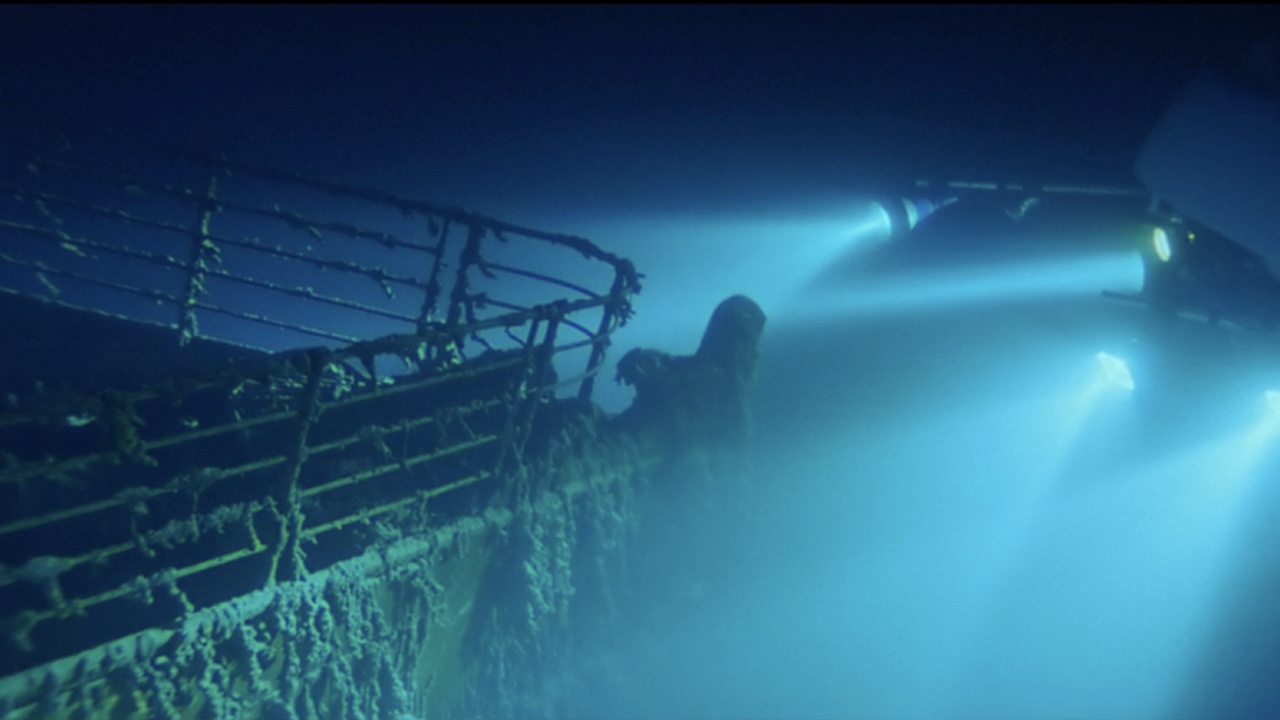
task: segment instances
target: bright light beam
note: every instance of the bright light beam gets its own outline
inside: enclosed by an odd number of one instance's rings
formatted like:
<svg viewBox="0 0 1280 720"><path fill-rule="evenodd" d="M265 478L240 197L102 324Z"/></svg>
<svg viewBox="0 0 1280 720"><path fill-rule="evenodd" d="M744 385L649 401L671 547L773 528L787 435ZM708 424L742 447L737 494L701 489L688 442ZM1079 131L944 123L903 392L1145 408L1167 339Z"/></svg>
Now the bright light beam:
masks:
<svg viewBox="0 0 1280 720"><path fill-rule="evenodd" d="M1089 378L1081 388L1062 400L1054 416L1058 445L1044 456L1044 462L1039 475L1047 490L1058 484L1072 449L1085 429L1091 418L1099 412L1106 401L1111 398L1118 399L1117 394L1128 395L1135 387L1135 381L1126 363L1117 356L1104 352L1099 352L1094 355L1095 362Z"/></svg>
<svg viewBox="0 0 1280 720"><path fill-rule="evenodd" d="M1057 494L1067 480L1066 471L1073 450L1091 435L1085 431L1101 421L1118 419L1112 412L1125 409L1127 402L1117 407L1112 402L1126 400L1136 383L1123 360L1107 353L1098 353L1063 364L1053 360L1060 387L1040 388L1031 401L1003 412L1007 435L1001 440L1005 461L1019 468L1014 474L1016 481L1000 491L1000 510L982 530L981 551L966 562L966 571L949 598L956 623L948 629L960 639L947 651L936 651L939 677L946 678L938 694L944 704L966 695L972 676L964 669L972 663L971 653L991 627L1001 622L988 614L998 598L1002 597L1029 555L1032 542L1054 511ZM955 708L943 704L930 714L955 717ZM1046 378L1053 387L1059 385L1051 376Z"/></svg>
<svg viewBox="0 0 1280 720"><path fill-rule="evenodd" d="M889 220L878 203L840 198L838 202L818 201L805 206L737 213L636 216L557 223L587 237L604 239L645 273L643 292L635 299L637 314L617 336L610 355L616 359L633 347L660 347L675 352L692 352L697 346L708 318L723 298L742 293L757 301L772 321L788 306L795 304L795 296L825 269L851 254L884 242L889 236ZM611 383L598 383L596 401L609 411L620 410L630 403L631 391Z"/></svg>
<svg viewBox="0 0 1280 720"><path fill-rule="evenodd" d="M1231 441L1228 449L1221 456L1225 466L1220 471L1219 482L1215 483L1221 491L1235 495L1228 503L1234 505L1240 502L1239 497L1246 493L1249 482L1280 438L1280 392L1269 390L1264 393L1257 417L1249 429Z"/></svg>
<svg viewBox="0 0 1280 720"><path fill-rule="evenodd" d="M1102 369L1102 374L1105 384L1125 390L1133 390L1135 385L1132 375L1123 360L1108 353L1100 352L1096 356Z"/></svg>
<svg viewBox="0 0 1280 720"><path fill-rule="evenodd" d="M1273 390L1269 390L1264 393L1264 398L1268 406L1275 415L1280 417L1280 392Z"/></svg>
<svg viewBox="0 0 1280 720"><path fill-rule="evenodd" d="M1107 353L1096 353L1059 370L1064 387L1041 399L1028 423L1017 425L1019 434L1035 430L1034 460L1019 477L1019 484L1004 492L1001 515L985 529L981 560L970 563L963 601L968 610L963 624L956 625L956 649L950 651L948 683L938 694L943 699L933 714L941 716L1022 717L1040 714L1026 708L1047 706L1042 698L1059 691L1042 667L1029 668L1006 664L1008 658L1037 652L1020 639L1010 637L1003 631L1024 621L1021 608L1011 612L1008 598L1025 595L1025 577L1037 564L1047 528L1051 528L1068 494L1062 490L1072 484L1068 461L1077 447L1094 450L1092 429L1119 430L1111 420L1125 420L1126 402L1136 382L1123 360ZM1019 677L1017 686L975 694L974 656L981 657L988 677ZM1044 687L1026 690L1040 682ZM1038 693L1035 700L1024 699Z"/></svg>
<svg viewBox="0 0 1280 720"><path fill-rule="evenodd" d="M1146 689L1127 688L1127 694L1142 692L1164 707L1149 708L1145 716L1173 716L1184 714L1180 689L1201 681L1203 654L1215 640L1225 598L1240 558L1255 555L1258 549L1246 544L1258 494L1280 437L1280 393L1270 391L1255 399L1255 417L1233 433L1157 461L1140 464L1081 508L1079 523L1108 512L1121 518L1110 532L1094 530L1094 534L1109 538L1099 557L1109 559L1110 567L1099 569L1144 591L1133 594L1132 607L1112 619L1118 632L1134 634L1130 649L1115 656L1131 667L1140 667ZM1117 598L1108 598L1108 607L1113 607Z"/></svg>
<svg viewBox="0 0 1280 720"><path fill-rule="evenodd" d="M859 316L904 313L953 308L959 305L979 305L1006 302L1096 295L1105 290L1120 292L1140 292L1144 281L1144 268L1139 253L1130 251L1010 263L981 265L955 270L910 274L881 279L868 278L851 281L848 287L814 301L826 304L817 314L837 316Z"/></svg>

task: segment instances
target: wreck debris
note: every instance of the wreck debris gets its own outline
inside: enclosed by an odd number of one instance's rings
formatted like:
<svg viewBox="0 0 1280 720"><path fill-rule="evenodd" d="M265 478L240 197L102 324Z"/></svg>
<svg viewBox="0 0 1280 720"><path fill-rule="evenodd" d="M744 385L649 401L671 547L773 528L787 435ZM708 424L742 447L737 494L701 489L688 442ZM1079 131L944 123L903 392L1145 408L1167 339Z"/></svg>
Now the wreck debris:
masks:
<svg viewBox="0 0 1280 720"><path fill-rule="evenodd" d="M37 172L5 186L14 204L0 206L0 235L32 250L32 257L5 254L0 263L61 279L57 298L43 296L39 279L13 290L15 304L41 296L37 310L62 323L89 313L113 337L134 338L122 354L101 353L99 374L31 396L17 386L0 416L0 645L0 710L5 717L423 718L446 714L535 715L558 702L535 678L566 659L573 625L616 620L641 499L656 469L676 454L680 429L700 427L710 443L741 435L763 315L747 298L726 300L694 357L633 354L618 370L637 387L636 405L620 418L608 418L589 401L612 334L629 319L640 276L631 264L579 238L536 231L455 209L218 159L198 158L186 179L75 163L63 154L32 159ZM525 243L544 243L610 269L607 289L500 260L498 252ZM123 261L150 266L182 288L132 286L99 264ZM384 211L397 220L363 227L326 214L343 202ZM108 311L90 304L86 287L147 301L145 311ZM259 353L225 334L248 326L289 342ZM535 283L555 294L526 300L502 296L504 277ZM51 241L81 248L73 266L56 267L38 249ZM95 182L102 195L78 199L52 186L69 176ZM277 302L238 307L228 287L265 293ZM260 262L306 269L314 278L244 270ZM371 295L327 284L333 273L365 280ZM582 371L560 377L562 355L584 351ZM320 305L362 318L331 323L330 312L296 312ZM98 233L128 226L127 243ZM279 188L288 200L270 200L263 188ZM380 331L357 338L360 323ZM169 248L186 242L183 262ZM51 344L36 351L69 352Z"/></svg>

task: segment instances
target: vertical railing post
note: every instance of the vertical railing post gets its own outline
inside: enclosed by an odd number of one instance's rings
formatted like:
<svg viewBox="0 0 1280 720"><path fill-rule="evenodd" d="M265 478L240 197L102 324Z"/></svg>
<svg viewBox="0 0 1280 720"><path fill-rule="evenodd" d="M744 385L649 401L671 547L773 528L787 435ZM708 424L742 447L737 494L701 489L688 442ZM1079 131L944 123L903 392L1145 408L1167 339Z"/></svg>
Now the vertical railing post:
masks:
<svg viewBox="0 0 1280 720"><path fill-rule="evenodd" d="M579 389L578 399L585 402L591 400L596 373L603 361L611 341L612 324L617 313L626 311L627 296L637 288L635 269L627 261L615 266L615 275L607 302L603 305L601 320L595 335L586 370L586 375ZM624 321L628 315L623 314Z"/></svg>
<svg viewBox="0 0 1280 720"><path fill-rule="evenodd" d="M281 580L296 580L306 575L305 556L302 545L305 516L302 506L302 490L300 482L304 466L309 458L309 432L322 411L320 393L323 375L331 362L328 349L318 348L307 352L307 379L298 413L297 434L275 511L279 525L279 535L272 557L268 575L268 585L274 585Z"/></svg>
<svg viewBox="0 0 1280 720"><path fill-rule="evenodd" d="M467 229L467 238L460 257L453 286L450 295L450 303L446 320L447 329L455 344L454 352L461 353L466 335L460 330L468 314L467 309L472 300L469 294L469 276L472 266L481 263L481 253L480 248L485 232L485 226L472 222Z"/></svg>
<svg viewBox="0 0 1280 720"><path fill-rule="evenodd" d="M441 292L439 275L443 266L451 224L449 220L445 219L442 224L434 217L429 217L428 222L428 235L434 235L436 240L433 259L425 287L423 303L419 314L417 330L419 335L424 336L428 334L429 326L434 319Z"/></svg>
<svg viewBox="0 0 1280 720"><path fill-rule="evenodd" d="M186 288L182 300L178 323L180 345L185 346L198 336L199 332L196 308L199 296L207 294L206 278L210 263L220 261L218 248L211 238L211 220L217 209L217 176L211 169L204 196L201 200L199 222L196 230L192 235L191 249L188 258L188 275Z"/></svg>
<svg viewBox="0 0 1280 720"><path fill-rule="evenodd" d="M468 277L471 267L480 261L480 245L486 229L480 224L472 224L468 226L467 239L461 254L454 283L450 297L450 304L446 322L451 332L455 331L463 317L466 304L470 302Z"/></svg>

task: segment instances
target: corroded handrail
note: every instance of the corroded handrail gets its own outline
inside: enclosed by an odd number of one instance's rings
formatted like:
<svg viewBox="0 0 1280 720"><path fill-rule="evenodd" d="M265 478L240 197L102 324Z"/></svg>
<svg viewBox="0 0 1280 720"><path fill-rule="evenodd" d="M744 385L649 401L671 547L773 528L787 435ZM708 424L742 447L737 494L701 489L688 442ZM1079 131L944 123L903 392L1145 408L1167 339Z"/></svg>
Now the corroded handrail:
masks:
<svg viewBox="0 0 1280 720"><path fill-rule="evenodd" d="M33 158L19 177L0 177L0 302L14 295L169 329L175 347L203 338L270 350L221 368L137 386L19 399L0 410L0 536L7 550L0 562L0 640L13 648L0 676L68 655L43 656L33 636L61 623L91 622L104 605L172 598L179 617L323 572L351 550L374 545L365 535L389 519L424 526L428 504L518 475L537 411L561 386L576 385L578 398L589 399L613 332L628 320L640 277L630 263L579 237L542 232L472 213L362 188L211 158L175 159L180 178L51 155ZM520 261L522 246L539 246L608 270L605 286ZM85 643L110 643L154 631L153 617L96 626ZM556 377L552 360L575 349L589 352L585 368L570 377ZM187 584L229 568L237 581L200 595ZM500 294L510 278L537 288L517 298ZM240 302L244 291L258 292L259 303ZM219 317L225 320L218 332L203 328ZM359 206L359 218L333 215ZM495 257L515 247L514 259Z"/></svg>

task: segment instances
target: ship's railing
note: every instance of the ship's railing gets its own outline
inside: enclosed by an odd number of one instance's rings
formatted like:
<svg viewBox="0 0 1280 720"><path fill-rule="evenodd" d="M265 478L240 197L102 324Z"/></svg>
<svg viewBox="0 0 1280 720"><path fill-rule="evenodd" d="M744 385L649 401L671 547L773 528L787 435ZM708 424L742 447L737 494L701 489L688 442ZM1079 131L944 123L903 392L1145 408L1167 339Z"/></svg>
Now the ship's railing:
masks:
<svg viewBox="0 0 1280 720"><path fill-rule="evenodd" d="M556 354L585 353L578 397L589 398L612 331L627 320L639 277L630 263L580 237L544 232L457 209L383 192L215 158L95 162L77 161L71 153L50 152L27 158L21 167L0 168L0 290L172 328L181 344L199 336L276 352L319 344L332 347L399 333L452 339L429 347L423 362L455 361L482 350L518 346L518 328L528 324L538 306L561 302L565 336L557 343Z"/></svg>
<svg viewBox="0 0 1280 720"><path fill-rule="evenodd" d="M544 233L466 212L281 172L207 159L182 162L187 182L147 168L102 170L58 156L43 156L4 181L0 218L0 279L8 292L169 328L175 344L208 338L270 350L203 374L83 394L25 398L0 410L0 644L0 676L29 672L160 627L251 593L299 581L383 544L483 510L519 476L538 412L561 387L588 399L611 333L627 319L639 278L629 263L577 237ZM587 355L581 374L559 378L556 358L575 350ZM580 268L587 280L559 276Z"/></svg>

